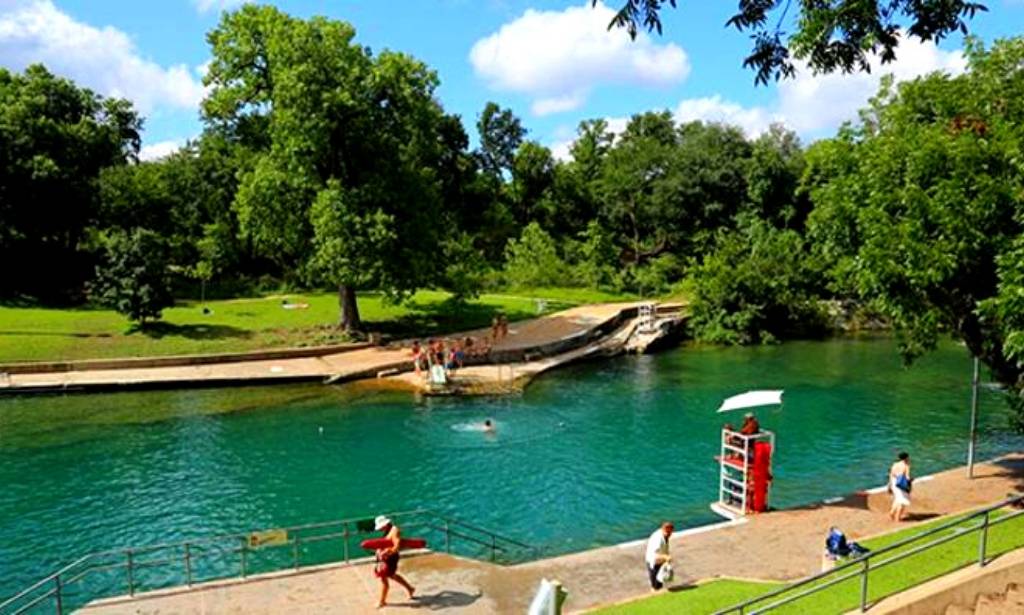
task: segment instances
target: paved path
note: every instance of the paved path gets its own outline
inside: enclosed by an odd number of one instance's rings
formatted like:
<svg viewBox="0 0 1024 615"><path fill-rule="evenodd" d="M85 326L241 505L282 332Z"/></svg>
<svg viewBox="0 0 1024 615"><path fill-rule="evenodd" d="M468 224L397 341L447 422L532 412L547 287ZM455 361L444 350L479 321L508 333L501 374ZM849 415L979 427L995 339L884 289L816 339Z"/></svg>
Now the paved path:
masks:
<svg viewBox="0 0 1024 615"><path fill-rule="evenodd" d="M119 386L175 386L281 382L335 378L342 381L373 377L380 371L392 369L407 370L412 368L408 348L374 347L316 357L250 361L188 366L87 370L32 374L11 374L0 386L10 389L95 388L115 388ZM637 304L631 303L581 306L542 317L511 324L508 337L493 346L493 351L522 350L588 333ZM451 337L481 336L488 332L478 331L452 335Z"/></svg>
<svg viewBox="0 0 1024 615"><path fill-rule="evenodd" d="M395 604L385 612L440 611L455 613L524 613L540 578L562 579L570 593L567 609L578 611L648 595L642 560L643 540L510 567L503 567L436 554L407 558L402 571L417 587L421 600L406 600L401 588L393 588ZM675 536L672 545L678 585L686 585L697 580L726 576L781 580L791 580L818 572L823 538L829 526L836 525L857 540L907 526L888 521L888 495L883 493L859 493L829 505L817 505L760 515L742 522ZM91 615L109 615L133 613L372 613L377 590L368 565L336 565L315 571L194 589L186 592L145 598L87 609ZM1003 499L1007 493L1024 490L1024 453L976 466L976 480L968 480L961 467L915 483L911 523L975 508Z"/></svg>

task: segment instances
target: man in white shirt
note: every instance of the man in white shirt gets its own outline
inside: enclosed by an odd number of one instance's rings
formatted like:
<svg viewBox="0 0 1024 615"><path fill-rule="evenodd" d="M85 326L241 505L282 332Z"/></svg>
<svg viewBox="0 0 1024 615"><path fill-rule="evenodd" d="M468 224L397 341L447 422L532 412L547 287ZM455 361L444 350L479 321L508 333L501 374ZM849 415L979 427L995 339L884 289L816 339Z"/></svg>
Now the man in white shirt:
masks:
<svg viewBox="0 0 1024 615"><path fill-rule="evenodd" d="M656 530L649 537L646 548L645 558L652 590L659 590L664 586L657 578L659 571L664 564L671 560L669 553L669 540L675 528L671 522L666 521Z"/></svg>

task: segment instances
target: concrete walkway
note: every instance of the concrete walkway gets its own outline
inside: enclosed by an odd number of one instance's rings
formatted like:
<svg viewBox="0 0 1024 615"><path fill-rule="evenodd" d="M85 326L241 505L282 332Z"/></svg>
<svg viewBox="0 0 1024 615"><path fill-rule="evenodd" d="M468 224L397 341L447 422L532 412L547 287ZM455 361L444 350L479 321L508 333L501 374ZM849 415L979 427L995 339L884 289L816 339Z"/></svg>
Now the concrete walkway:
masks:
<svg viewBox="0 0 1024 615"><path fill-rule="evenodd" d="M341 382L376 377L377 373L387 370L412 370L409 348L397 347L374 347L314 357L245 361L199 365L116 369L95 369L46 373L9 374L0 384L3 390L29 392L41 390L66 389L76 390L157 387L170 388L201 385L207 386L331 380ZM496 361L560 342L585 337L616 319L625 311L636 308L635 302L581 306L542 317L510 324L508 336L492 346L491 355ZM487 335L487 331L472 331L448 336L452 338L479 337Z"/></svg>
<svg viewBox="0 0 1024 615"><path fill-rule="evenodd" d="M886 517L890 497L884 492L855 494L840 501L759 515L742 521L680 532L671 540L678 586L701 580L726 576L791 581L819 571L823 537L833 524L857 540L904 527L942 515L962 512L996 502L1012 492L1024 491L1024 453L975 466L976 478L969 481L962 467L916 481L910 521L898 525ZM397 613L413 610L465 613L524 613L541 578L561 579L570 593L567 609L576 612L649 595L642 559L644 539L633 542L504 568L436 553L404 559L401 572L417 587L418 600L407 600L401 588L393 588L394 604L385 611ZM195 587L191 590L140 596L135 599L94 605L85 612L98 615L137 613L373 613L378 588L368 565L333 565L316 570ZM652 530L660 520L652 518Z"/></svg>

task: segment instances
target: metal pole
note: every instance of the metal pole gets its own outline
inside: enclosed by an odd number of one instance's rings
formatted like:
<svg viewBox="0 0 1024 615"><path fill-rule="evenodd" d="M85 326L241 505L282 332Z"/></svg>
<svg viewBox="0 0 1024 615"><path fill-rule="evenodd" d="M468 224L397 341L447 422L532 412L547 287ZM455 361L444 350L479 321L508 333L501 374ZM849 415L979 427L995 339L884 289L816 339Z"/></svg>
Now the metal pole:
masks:
<svg viewBox="0 0 1024 615"><path fill-rule="evenodd" d="M863 560L864 564L861 574L860 610L862 613L867 611L868 583L869 559L866 558Z"/></svg>
<svg viewBox="0 0 1024 615"><path fill-rule="evenodd" d="M56 611L57 615L62 615L63 611L62 598L62 586L59 573L58 575L54 577L55 583Z"/></svg>
<svg viewBox="0 0 1024 615"><path fill-rule="evenodd" d="M343 522L344 553L344 559L345 563L349 563L349 531L347 522Z"/></svg>
<svg viewBox="0 0 1024 615"><path fill-rule="evenodd" d="M190 544L185 542L184 547L184 560L186 575L186 581L188 586L192 586L192 574L190 558Z"/></svg>
<svg viewBox="0 0 1024 615"><path fill-rule="evenodd" d="M968 450L968 477L973 479L973 470L975 455L975 451L977 420L978 391L979 379L979 360L976 355L973 360L972 395L971 406L970 436Z"/></svg>
<svg viewBox="0 0 1024 615"><path fill-rule="evenodd" d="M240 557L241 577L244 579L247 573L247 550L248 546L245 538L242 538L241 541L240 553Z"/></svg>
<svg viewBox="0 0 1024 615"><path fill-rule="evenodd" d="M128 591L130 597L134 595L133 561L133 555L131 550L127 550L127 569Z"/></svg>
<svg viewBox="0 0 1024 615"><path fill-rule="evenodd" d="M984 566L986 562L987 534L989 523L989 512L987 509L985 513L979 539L979 566Z"/></svg>

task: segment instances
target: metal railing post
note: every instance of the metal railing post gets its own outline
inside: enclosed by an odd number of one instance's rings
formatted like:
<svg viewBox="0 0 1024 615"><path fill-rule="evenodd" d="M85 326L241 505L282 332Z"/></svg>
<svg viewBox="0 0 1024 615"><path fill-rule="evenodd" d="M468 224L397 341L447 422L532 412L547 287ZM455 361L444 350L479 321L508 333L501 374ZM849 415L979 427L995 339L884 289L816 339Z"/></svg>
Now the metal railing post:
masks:
<svg viewBox="0 0 1024 615"><path fill-rule="evenodd" d="M241 576L244 580L247 574L247 552L248 546L247 541L244 537L241 539L240 558L240 568Z"/></svg>
<svg viewBox="0 0 1024 615"><path fill-rule="evenodd" d="M126 551L127 559L127 570L128 592L129 596L134 596L134 587L133 564L133 554L130 549Z"/></svg>
<svg viewBox="0 0 1024 615"><path fill-rule="evenodd" d="M348 563L350 558L349 549L349 532L348 525L347 521L342 523L344 544L343 546L344 560L345 563Z"/></svg>
<svg viewBox="0 0 1024 615"><path fill-rule="evenodd" d="M192 576L190 548L190 543L186 542L184 545L184 561L186 576L186 584L191 587L192 584Z"/></svg>
<svg viewBox="0 0 1024 615"><path fill-rule="evenodd" d="M59 574L54 577L55 584L55 588L56 610L57 615L63 615L62 594L62 586L60 576Z"/></svg>
<svg viewBox="0 0 1024 615"><path fill-rule="evenodd" d="M979 540L979 566L982 567L986 564L987 536L989 523L989 511L986 509L983 520Z"/></svg>
<svg viewBox="0 0 1024 615"><path fill-rule="evenodd" d="M299 560L299 549L300 537L296 534L293 544L293 560L294 567L297 571L300 567Z"/></svg>
<svg viewBox="0 0 1024 615"><path fill-rule="evenodd" d="M860 605L860 610L863 614L867 609L868 588L869 566L870 558L864 558L863 562L864 562L861 574Z"/></svg>
<svg viewBox="0 0 1024 615"><path fill-rule="evenodd" d="M451 553L450 534L449 521L446 519L444 523L445 541L445 548L447 553Z"/></svg>

